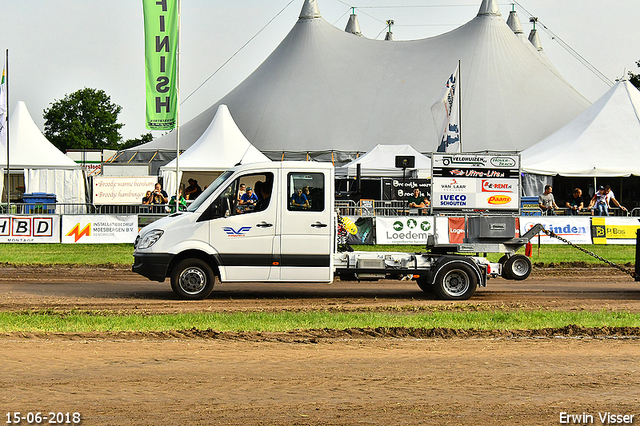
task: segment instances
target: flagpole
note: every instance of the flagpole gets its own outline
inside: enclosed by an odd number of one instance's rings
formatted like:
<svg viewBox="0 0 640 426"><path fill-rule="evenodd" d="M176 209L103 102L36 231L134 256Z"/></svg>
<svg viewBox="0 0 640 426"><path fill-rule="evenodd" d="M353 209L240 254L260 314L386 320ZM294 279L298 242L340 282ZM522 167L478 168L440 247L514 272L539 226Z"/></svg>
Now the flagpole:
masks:
<svg viewBox="0 0 640 426"><path fill-rule="evenodd" d="M180 187L179 170L180 140L180 55L181 35L180 37L181 29L181 0L178 0L178 37L176 59L176 97L177 95L176 110L176 178L175 201L176 205L175 208L175 212L179 212L179 191Z"/></svg>
<svg viewBox="0 0 640 426"><path fill-rule="evenodd" d="M463 149L461 133L462 124L461 123L461 100L462 96L461 87L461 62L459 59L458 68L458 101L459 105L458 112L459 117L458 120L458 134L459 140L460 152L464 152Z"/></svg>
<svg viewBox="0 0 640 426"><path fill-rule="evenodd" d="M6 133L7 156L7 165L6 180L5 184L7 200L7 214L11 213L10 212L10 165L9 152L10 154L9 145L10 145L9 140L9 90L8 77L9 73L8 64L8 49L6 49L5 62L5 68L6 72L5 77L5 94L6 122L5 124L6 128L5 135Z"/></svg>

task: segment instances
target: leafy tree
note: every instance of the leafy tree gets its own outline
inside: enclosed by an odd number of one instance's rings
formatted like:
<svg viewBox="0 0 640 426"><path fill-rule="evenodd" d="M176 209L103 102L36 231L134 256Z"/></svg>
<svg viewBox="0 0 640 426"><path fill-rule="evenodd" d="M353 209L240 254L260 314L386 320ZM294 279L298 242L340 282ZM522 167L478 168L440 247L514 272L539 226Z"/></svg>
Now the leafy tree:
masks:
<svg viewBox="0 0 640 426"><path fill-rule="evenodd" d="M153 140L152 132L148 132L148 133L140 135L140 137L139 138L131 139L126 140L125 142L118 145L118 149L125 149L134 147L149 142Z"/></svg>
<svg viewBox="0 0 640 426"><path fill-rule="evenodd" d="M633 74L633 73L629 71L628 73L629 75L629 80L634 86L640 90L640 74ZM637 61L636 64L639 68L640 66L640 61Z"/></svg>
<svg viewBox="0 0 640 426"><path fill-rule="evenodd" d="M121 107L111 102L110 97L102 90L84 88L51 103L49 108L44 110L44 134L53 144L63 151L70 149L117 149L121 139L120 130L124 125L117 122L118 115L121 111Z"/></svg>

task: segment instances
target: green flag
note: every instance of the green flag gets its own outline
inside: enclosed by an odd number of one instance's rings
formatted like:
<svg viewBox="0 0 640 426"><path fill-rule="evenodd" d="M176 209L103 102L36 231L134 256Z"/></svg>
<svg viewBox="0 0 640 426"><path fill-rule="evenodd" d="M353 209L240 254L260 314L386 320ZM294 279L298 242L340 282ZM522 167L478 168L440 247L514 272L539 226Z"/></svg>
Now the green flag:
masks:
<svg viewBox="0 0 640 426"><path fill-rule="evenodd" d="M177 104L177 60L178 30L178 0L143 0L143 5L145 36L146 107L146 128L153 130L169 130L176 128Z"/></svg>

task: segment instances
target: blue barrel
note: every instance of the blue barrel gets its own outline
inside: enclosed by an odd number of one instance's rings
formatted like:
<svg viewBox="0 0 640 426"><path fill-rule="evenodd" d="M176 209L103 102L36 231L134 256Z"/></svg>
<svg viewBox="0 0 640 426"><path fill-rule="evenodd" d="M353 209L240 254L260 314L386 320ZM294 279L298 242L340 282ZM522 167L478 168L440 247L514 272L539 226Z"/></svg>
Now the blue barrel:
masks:
<svg viewBox="0 0 640 426"><path fill-rule="evenodd" d="M24 209L24 214L43 213L47 213L51 214L55 213L56 203L57 199L55 194L39 192L34 193L24 193L22 197L25 204Z"/></svg>

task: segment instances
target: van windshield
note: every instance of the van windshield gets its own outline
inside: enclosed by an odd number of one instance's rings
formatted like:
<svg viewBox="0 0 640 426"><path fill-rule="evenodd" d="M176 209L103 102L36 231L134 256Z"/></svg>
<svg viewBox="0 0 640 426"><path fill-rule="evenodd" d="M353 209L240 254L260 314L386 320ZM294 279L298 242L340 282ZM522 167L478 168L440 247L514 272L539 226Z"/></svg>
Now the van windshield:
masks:
<svg viewBox="0 0 640 426"><path fill-rule="evenodd" d="M229 178L233 173L232 171L225 171L220 175L195 199L193 203L192 202L186 210L192 212L197 210L201 204L205 202L213 192L215 192L217 188Z"/></svg>

